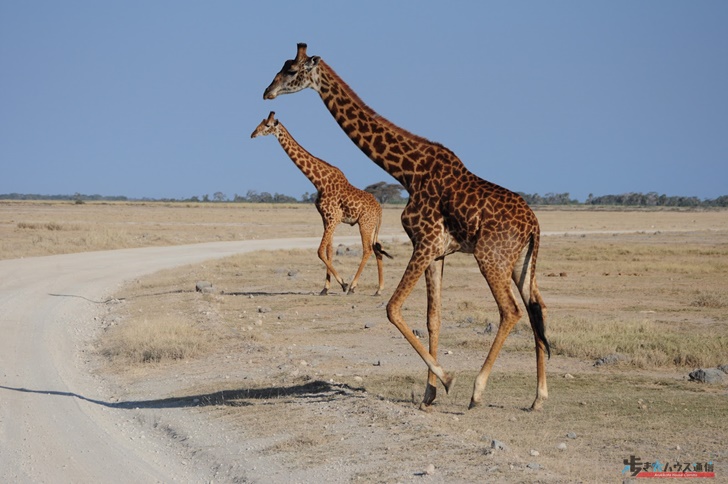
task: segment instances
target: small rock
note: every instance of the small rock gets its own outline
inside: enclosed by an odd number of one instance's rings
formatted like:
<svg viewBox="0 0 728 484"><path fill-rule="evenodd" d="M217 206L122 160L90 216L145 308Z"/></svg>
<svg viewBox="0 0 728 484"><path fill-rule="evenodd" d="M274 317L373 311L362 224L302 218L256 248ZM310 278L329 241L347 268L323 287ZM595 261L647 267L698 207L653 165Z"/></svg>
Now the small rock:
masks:
<svg viewBox="0 0 728 484"><path fill-rule="evenodd" d="M376 323L372 322L367 322L369 323L365 323L364 327L365 329L369 329L375 327L376 325Z"/></svg>
<svg viewBox="0 0 728 484"><path fill-rule="evenodd" d="M565 272L560 272L559 275L561 277L567 277L567 273Z"/></svg>
<svg viewBox="0 0 728 484"><path fill-rule="evenodd" d="M564 442L560 443L555 447L559 450L564 451L567 449L567 444Z"/></svg>
<svg viewBox="0 0 728 484"><path fill-rule="evenodd" d="M271 308L267 307L260 307L260 305L257 309L259 313L267 313L271 311Z"/></svg>
<svg viewBox="0 0 728 484"><path fill-rule="evenodd" d="M626 359L627 358L623 355L615 353L616 354L611 354L603 357L596 360L593 366L611 365L617 363Z"/></svg>
<svg viewBox="0 0 728 484"><path fill-rule="evenodd" d="M532 456L539 456L540 454L537 450L533 449L531 449L529 454Z"/></svg>
<svg viewBox="0 0 728 484"><path fill-rule="evenodd" d="M518 419L514 416L510 416L512 417L509 417L509 421L514 422L518 421L516 420Z"/></svg>
<svg viewBox="0 0 728 484"><path fill-rule="evenodd" d="M419 329L415 329L414 328L413 333L417 338L421 338L425 337L425 335L423 331Z"/></svg>
<svg viewBox="0 0 728 484"><path fill-rule="evenodd" d="M507 450L507 446L502 442L495 439L494 438L491 442L491 448L495 450L499 450L503 451Z"/></svg>
<svg viewBox="0 0 728 484"><path fill-rule="evenodd" d="M292 277L296 276L299 272L298 270L294 269L289 271L288 271L287 275L290 277Z"/></svg>
<svg viewBox="0 0 728 484"><path fill-rule="evenodd" d="M214 291L212 283L211 283L207 281L199 281L198 283L197 281L195 288L196 288L196 292L206 293L210 293Z"/></svg>
<svg viewBox="0 0 728 484"><path fill-rule="evenodd" d="M353 379L355 380L353 381L359 382L363 382L363 378L359 376L355 376Z"/></svg>
<svg viewBox="0 0 728 484"><path fill-rule="evenodd" d="M717 367L720 370L724 373L728 374L728 365L721 365Z"/></svg>
<svg viewBox="0 0 728 484"><path fill-rule="evenodd" d="M538 470L541 468L540 464L533 462L529 463L527 465L528 468L534 470Z"/></svg>
<svg viewBox="0 0 728 484"><path fill-rule="evenodd" d="M568 373L567 372L564 376L565 379L574 379L574 376Z"/></svg>
<svg viewBox="0 0 728 484"><path fill-rule="evenodd" d="M582 406L586 406L587 404L587 402L586 401L582 401L578 403Z"/></svg>
<svg viewBox="0 0 728 484"><path fill-rule="evenodd" d="M707 369L699 369L689 373L689 377L691 381L697 381L703 383L709 384L713 384L722 383L725 378L725 373L721 370L717 368L711 368Z"/></svg>
<svg viewBox="0 0 728 484"><path fill-rule="evenodd" d="M433 475L435 472L435 467L433 464L429 464L426 468L424 472L427 475Z"/></svg>
<svg viewBox="0 0 728 484"><path fill-rule="evenodd" d="M575 432L568 432L566 435L567 438L572 439L576 439L577 435Z"/></svg>
<svg viewBox="0 0 728 484"><path fill-rule="evenodd" d="M485 328L485 333L489 334L493 332L494 328L494 326L492 322L488 322L488 323Z"/></svg>

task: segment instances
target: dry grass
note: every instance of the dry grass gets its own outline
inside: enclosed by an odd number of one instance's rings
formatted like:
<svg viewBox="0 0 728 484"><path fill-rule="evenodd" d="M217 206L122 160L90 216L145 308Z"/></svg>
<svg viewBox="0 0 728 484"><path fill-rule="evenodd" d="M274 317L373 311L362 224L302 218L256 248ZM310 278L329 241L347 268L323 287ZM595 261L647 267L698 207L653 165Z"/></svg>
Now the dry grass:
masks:
<svg viewBox="0 0 728 484"><path fill-rule="evenodd" d="M356 469L356 477L370 481L406 481L432 461L441 481L602 482L621 479L622 460L633 454L646 459L727 461L728 408L725 404L725 385L709 386L687 381L687 373L694 368L728 363L728 316L724 313L728 296L728 212L538 212L544 235L539 255L538 282L548 307L548 334L554 353L548 364L550 398L543 413L525 413L535 390L532 331L523 320L507 340L487 387L484 408L466 412L473 379L495 334L483 332L489 322L497 329L498 313L488 289L471 256L459 254L447 258L444 281L440 362L459 377L450 396L440 388L436 407L430 415L415 410L424 389L426 366L386 319L384 307L412 252L410 243L395 243L389 234L400 234L397 211L390 209L383 245L396 259L385 261L386 295L373 298L377 275L372 262L365 268L357 295L343 296L336 287L328 297L318 297L326 273L314 250L264 251L162 272L129 283L115 295L124 302L111 306L103 322L109 327L99 345L109 364L105 376L120 379L128 393L195 396L212 419L226 424L231 438L256 444L262 456L277 456L292 469L313 468L325 461ZM133 207L133 221L111 213L98 230L115 227L134 235L143 228L152 244L291 235L320 236L320 220L312 207L253 212L249 207ZM16 241L30 235L70 235L88 223L72 211L97 206L61 207L73 213L66 218L26 213L18 220L0 226ZM404 306L404 315L411 327L425 331L425 285L421 281ZM354 274L359 258L339 255L333 263L347 278ZM194 284L201 279L214 283L215 294L194 293ZM612 354L624 355L617 364L594 367L594 360ZM639 230L633 233L557 233L569 230ZM499 454L489 451L491 437L505 442L509 449ZM53 218L64 229L47 229L44 224ZM542 467L537 472L526 466L534 461ZM357 234L342 226L336 234ZM19 228L19 220L38 227ZM566 441L567 451L555 448Z"/></svg>
<svg viewBox="0 0 728 484"><path fill-rule="evenodd" d="M207 351L211 343L205 334L188 322L174 318L156 319L151 320L145 319L126 320L124 324L111 328L104 339L101 351L103 355L119 364L133 365L168 360L179 360L187 358L193 358Z"/></svg>

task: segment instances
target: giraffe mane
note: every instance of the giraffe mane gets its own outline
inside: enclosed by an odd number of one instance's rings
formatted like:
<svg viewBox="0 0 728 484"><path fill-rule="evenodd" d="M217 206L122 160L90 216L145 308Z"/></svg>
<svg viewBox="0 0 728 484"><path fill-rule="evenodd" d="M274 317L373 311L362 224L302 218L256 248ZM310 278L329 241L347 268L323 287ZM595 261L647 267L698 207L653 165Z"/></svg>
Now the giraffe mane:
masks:
<svg viewBox="0 0 728 484"><path fill-rule="evenodd" d="M361 106L363 110L373 118L377 118L386 126L396 132L404 136L417 142L430 144L446 151L456 158L458 158L453 151L440 143L415 134L397 125L378 113L362 100L354 90L337 74L335 70L322 59L318 62L324 65L330 74L347 92L350 97Z"/></svg>

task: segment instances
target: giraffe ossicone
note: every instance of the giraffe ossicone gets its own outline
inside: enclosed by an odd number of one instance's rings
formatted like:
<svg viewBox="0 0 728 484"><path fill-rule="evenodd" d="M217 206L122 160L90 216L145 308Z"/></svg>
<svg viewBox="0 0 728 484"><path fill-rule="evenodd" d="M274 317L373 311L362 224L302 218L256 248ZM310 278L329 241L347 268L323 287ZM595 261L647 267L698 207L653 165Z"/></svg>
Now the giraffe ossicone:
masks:
<svg viewBox="0 0 728 484"><path fill-rule="evenodd" d="M264 100L310 88L314 89L343 131L372 161L400 182L409 193L409 200L402 214L402 224L413 245L413 252L404 274L387 305L387 316L422 358L428 367L428 380L421 408L427 409L435 400L437 379L449 390L455 378L438 363L437 356L441 318L441 285L445 256L455 252L472 253L496 301L500 315L500 325L487 356L474 382L470 408L480 405L490 372L506 338L524 312L518 304L512 289L514 282L523 301L534 333L537 373L537 392L531 409L540 410L548 396L544 356L551 351L545 334L546 308L536 283L536 262L540 240L540 228L535 214L518 194L483 179L470 172L456 155L444 146L411 133L380 116L359 97L324 60L317 56L308 56L306 44L299 42L295 59L287 61L264 92ZM429 350L416 338L402 316L402 305L424 273L426 279Z"/></svg>
<svg viewBox="0 0 728 484"><path fill-rule="evenodd" d="M309 153L294 139L280 121L275 118L275 112L271 111L268 117L261 122L251 134L251 138L268 135L275 136L292 161L314 185L318 192L315 205L322 218L324 229L324 233L317 254L326 266L326 279L321 295L328 294L332 275L346 293L355 293L359 279L368 260L373 252L376 260L378 272L378 288L375 295L379 295L384 287L383 264L383 256L392 257L382 249L378 239L382 218L382 208L372 194L352 186L342 172L337 168ZM362 259L357 271L350 284L346 283L333 266L333 237L336 226L342 223L353 225L358 224L362 243Z"/></svg>

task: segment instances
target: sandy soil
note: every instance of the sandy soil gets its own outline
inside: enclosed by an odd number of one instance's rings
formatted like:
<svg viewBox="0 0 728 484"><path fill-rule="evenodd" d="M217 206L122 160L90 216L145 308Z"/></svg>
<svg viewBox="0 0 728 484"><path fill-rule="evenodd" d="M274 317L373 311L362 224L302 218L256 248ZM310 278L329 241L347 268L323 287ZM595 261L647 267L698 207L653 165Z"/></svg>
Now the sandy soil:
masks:
<svg viewBox="0 0 728 484"><path fill-rule="evenodd" d="M456 257L445 273L450 282L443 295L447 309L441 360L447 369L459 373L458 385L450 396L441 390L433 413L418 411L426 369L403 338L385 320L383 306L406 261L406 249L394 228L382 241L398 258L385 266L388 286L384 297L373 297L375 270L369 264L357 295L318 297L324 273L310 250L318 244L318 237L285 240L224 242L0 260L0 446L2 482L400 482L600 482L621 480L622 459L632 454L678 460L715 458L718 476L726 476L728 433L726 425L725 385L706 389L687 382L684 370L674 369L595 368L592 360L556 355L548 364L551 397L544 412L527 413L535 388L534 364L527 329L514 332L498 361L486 395L488 405L470 412L466 410L472 378L486 351L485 321L498 321L492 305L475 303L469 280L474 268ZM173 318L188 318L218 333L209 337L216 349L196 358L124 367L112 366L97 351L106 332L154 309ZM552 314L569 311L629 311L658 322L679 321L685 313L673 294L650 295L642 307L634 295L626 309L604 305L606 291L620 293L625 301L639 287L657 284L656 279L617 267L615 273L598 275L612 284L576 289L597 277L587 272L561 277L542 252L541 287ZM686 243L680 234L691 233L690 241L704 239L707 248L725 245L726 217L696 233L682 216L628 215L610 223L580 212L563 215L539 213L547 237L565 237L568 244L590 234L618 241L673 233L672 243ZM250 250L307 248L307 253L274 253L273 258L240 256ZM423 295L417 292L405 312L409 320L422 322ZM194 282L201 279L213 281L215 293L194 293ZM357 245L358 237L345 229L336 242ZM353 267L358 261L341 257L339 263ZM710 315L706 324L726 324ZM311 261L293 267L288 259ZM712 281L713 287L724 292L724 283ZM506 447L492 449L494 438ZM303 222L301 231L316 231ZM632 253L630 267L640 264ZM470 344L473 334L484 340Z"/></svg>

